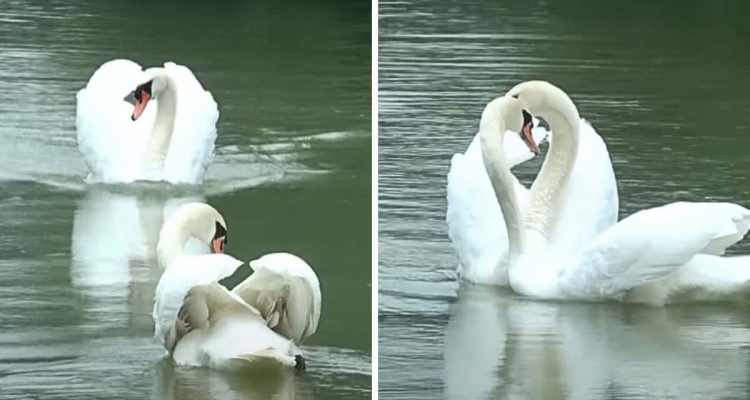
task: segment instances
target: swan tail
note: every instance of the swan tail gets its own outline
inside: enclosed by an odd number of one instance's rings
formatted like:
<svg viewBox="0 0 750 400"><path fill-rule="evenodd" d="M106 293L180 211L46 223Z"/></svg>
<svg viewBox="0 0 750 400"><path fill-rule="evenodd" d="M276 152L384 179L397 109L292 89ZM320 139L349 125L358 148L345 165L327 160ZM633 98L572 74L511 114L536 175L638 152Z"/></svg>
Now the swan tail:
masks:
<svg viewBox="0 0 750 400"><path fill-rule="evenodd" d="M255 366L272 366L295 367L297 364L297 357L292 356L280 353L277 349L267 348L250 354L237 355L231 358L233 360L251 364Z"/></svg>
<svg viewBox="0 0 750 400"><path fill-rule="evenodd" d="M700 254L695 256L691 261L682 266L669 276L664 279L638 289L632 294L634 299L644 302L659 304L670 303L695 302L715 302L746 301L750 300L750 256L740 256L724 257Z"/></svg>
<svg viewBox="0 0 750 400"><path fill-rule="evenodd" d="M738 206L732 207L734 213L731 217L731 221L726 223L722 231L714 238L707 245L702 252L704 254L723 255L726 249L739 241L747 234L750 229L750 213L745 209Z"/></svg>

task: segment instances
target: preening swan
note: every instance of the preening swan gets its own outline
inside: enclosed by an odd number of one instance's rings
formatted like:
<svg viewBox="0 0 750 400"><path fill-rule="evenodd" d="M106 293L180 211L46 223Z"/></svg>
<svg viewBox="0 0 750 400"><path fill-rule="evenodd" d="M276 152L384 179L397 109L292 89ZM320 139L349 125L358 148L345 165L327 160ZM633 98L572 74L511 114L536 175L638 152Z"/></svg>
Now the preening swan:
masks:
<svg viewBox="0 0 750 400"><path fill-rule="evenodd" d="M200 183L206 169L213 157L218 109L211 93L205 90L187 67L169 62L162 67L143 69L135 62L120 59L107 62L97 69L85 87L78 92L76 123L79 150L90 172L86 180L91 183L127 183L139 180L189 184Z"/></svg>
<svg viewBox="0 0 750 400"><path fill-rule="evenodd" d="M698 262L706 255L720 255L729 246L744 237L750 227L750 210L731 203L675 203L638 212L619 222L591 240L580 244L583 249L572 251L550 245L551 234L561 220L554 217L562 205L558 198L573 168L572 162L545 163L532 187L530 203L522 215L511 173L502 151L505 128L517 131L522 129L522 108L547 120L553 134L548 157L559 151L555 147L562 147L566 153L576 154L581 125L575 105L562 90L546 82L531 81L523 83L510 90L507 96L491 102L484 112L501 114L500 122L480 131L483 161L505 219L510 249L506 260L510 284L514 291L537 298L598 300L611 299L662 304L678 300L685 291L698 289L718 281L706 282L697 274L690 279L691 287L681 283L689 280L676 277L687 272L690 264ZM746 288L750 273L732 273L733 286L724 284L719 295L717 286L711 286L712 295L701 298L714 300L738 294L728 289ZM662 296L657 302L652 295L637 295L650 284L663 288Z"/></svg>
<svg viewBox="0 0 750 400"><path fill-rule="evenodd" d="M310 266L301 259L288 253L273 253L249 262L255 273L230 291L217 282L231 275L244 263L223 253L228 237L227 225L222 216L211 206L201 203L191 203L182 206L168 219L160 233L157 254L160 266L167 267L157 286L153 311L156 338L161 342L178 364L224 368L249 362L288 366L304 367L304 359L298 345L316 331L320 314L321 296L318 278ZM195 237L210 247L212 254L200 255L187 255L181 250L189 237Z"/></svg>
<svg viewBox="0 0 750 400"><path fill-rule="evenodd" d="M579 250L582 245L616 222L618 213L618 197L615 177L606 144L587 121L579 118L580 132L576 140L581 151L571 151L566 143L569 136L564 132L548 132L537 124L533 129L533 139L524 133L525 146L518 132L507 131L504 135L502 146L508 167L512 167L531 158L536 144L549 134L552 141L558 140L557 146L551 146L543 168L555 169L557 165L573 165L572 170L560 189L556 214L551 216L554 220L553 229L548 232L548 245L563 251ZM454 155L448 177L448 203L446 215L449 236L460 262L459 278L475 283L502 286L508 286L507 266L503 261L508 253L508 240L503 216L484 167L480 149L480 133L478 133L464 155ZM528 204L531 193L511 175L522 213ZM493 130L500 115L496 112L482 113L481 125ZM536 190L542 190L548 183L535 182ZM527 114L524 121L525 127L531 119Z"/></svg>

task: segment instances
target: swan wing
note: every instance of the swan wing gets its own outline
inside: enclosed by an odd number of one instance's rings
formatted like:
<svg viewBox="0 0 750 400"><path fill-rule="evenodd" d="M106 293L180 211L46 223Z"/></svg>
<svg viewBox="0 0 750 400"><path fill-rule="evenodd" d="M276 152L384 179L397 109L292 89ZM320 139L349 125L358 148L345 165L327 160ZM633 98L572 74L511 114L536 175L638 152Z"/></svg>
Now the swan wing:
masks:
<svg viewBox="0 0 750 400"><path fill-rule="evenodd" d="M140 160L155 117L155 106L149 107L137 121L130 120L134 107L123 99L134 90L142 73L141 66L129 60L118 59L106 62L95 71L85 87L77 93L76 117L77 139L79 150L90 172L88 182L105 183L130 182L137 179L141 166Z"/></svg>
<svg viewBox="0 0 750 400"><path fill-rule="evenodd" d="M217 283L192 286L188 291L178 312L175 322L175 342L194 329L207 329L224 315L234 313L255 315L260 319L260 313L255 309L234 295L223 286Z"/></svg>
<svg viewBox="0 0 750 400"><path fill-rule="evenodd" d="M217 133L216 126L219 116L218 106L211 93L204 88L189 68L168 61L164 67L177 86L178 99L172 138L164 166L164 179L173 183L200 183L207 168L213 158Z"/></svg>
<svg viewBox="0 0 750 400"><path fill-rule="evenodd" d="M177 334L175 324L179 310L182 306L185 296L192 287L214 283L233 274L244 263L226 254L208 254L206 255L185 255L172 262L162 275L157 285L155 292L154 305L152 314L155 324L155 337L168 349L172 349L177 341Z"/></svg>
<svg viewBox="0 0 750 400"><path fill-rule="evenodd" d="M638 212L624 219L603 233L565 264L559 273L560 289L571 297L593 298L618 296L633 288L658 280L690 260L697 254L722 254L726 248L743 238L750 228L750 210L735 204L727 203L695 203L679 202Z"/></svg>
<svg viewBox="0 0 750 400"><path fill-rule="evenodd" d="M617 222L619 206L617 184L606 144L587 120L581 119L580 124L579 148L573 168L566 185L562 190L559 197L562 201L550 240L555 249L568 252L581 250L581 244L589 242Z"/></svg>
<svg viewBox="0 0 750 400"><path fill-rule="evenodd" d="M316 331L320 317L321 301L321 292L318 278L310 266L300 258L288 253L271 253L248 263L255 272L231 291L249 304L259 310L267 322L269 327L288 338L300 343Z"/></svg>
<svg viewBox="0 0 750 400"><path fill-rule="evenodd" d="M187 292L175 322L175 344L173 357L178 364L203 365L221 368L231 367L233 361L252 362L277 362L290 367L295 366L295 355L300 352L289 339L283 337L269 329L259 312L218 283L194 286Z"/></svg>
<svg viewBox="0 0 750 400"><path fill-rule="evenodd" d="M478 133L474 138L464 154L454 154L447 178L447 199L446 222L450 239L459 261L458 274L461 279L471 282L490 285L508 286L507 267L500 262L508 250L508 242L504 219L483 163ZM523 162L534 156L515 133L508 131L504 143L512 143L505 146L506 156L514 157L515 162ZM516 180L516 193L522 206L528 202L529 190ZM546 137L547 132L542 126L535 130L537 135ZM513 142L520 143L518 148Z"/></svg>

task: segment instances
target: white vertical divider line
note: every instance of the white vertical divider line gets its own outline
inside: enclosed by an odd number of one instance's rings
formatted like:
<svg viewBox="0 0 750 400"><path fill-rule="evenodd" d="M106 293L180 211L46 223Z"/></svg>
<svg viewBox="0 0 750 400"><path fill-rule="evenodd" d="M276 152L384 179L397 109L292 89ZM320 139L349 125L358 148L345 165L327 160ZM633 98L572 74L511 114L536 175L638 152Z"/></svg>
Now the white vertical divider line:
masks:
<svg viewBox="0 0 750 400"><path fill-rule="evenodd" d="M372 0L371 12L372 16L371 31L371 98L372 102L371 111L371 135L372 139L371 150L372 168L371 172L372 198L372 254L372 279L371 286L372 290L371 313L372 343L371 347L372 373L372 399L378 399L378 380L379 375L378 368L379 363L378 342L378 225L378 0Z"/></svg>

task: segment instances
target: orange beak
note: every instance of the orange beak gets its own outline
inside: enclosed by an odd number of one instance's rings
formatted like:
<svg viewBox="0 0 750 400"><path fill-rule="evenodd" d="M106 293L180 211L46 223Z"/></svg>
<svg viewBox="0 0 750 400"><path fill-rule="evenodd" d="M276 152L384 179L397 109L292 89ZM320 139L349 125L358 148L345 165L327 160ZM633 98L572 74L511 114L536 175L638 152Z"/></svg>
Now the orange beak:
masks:
<svg viewBox="0 0 750 400"><path fill-rule="evenodd" d="M140 95L140 99L138 99L135 105L131 118L134 121L138 119L142 114L148 102L150 101L151 97L146 91L141 91Z"/></svg>
<svg viewBox="0 0 750 400"><path fill-rule="evenodd" d="M220 254L224 253L225 239L225 237L218 237L220 238L213 239L211 243L211 250L213 253Z"/></svg>
<svg viewBox="0 0 750 400"><path fill-rule="evenodd" d="M532 127L533 123L529 122L523 126L522 131L522 138L528 147L530 151L532 151L535 155L539 155L540 151L539 147L535 142L532 133Z"/></svg>

